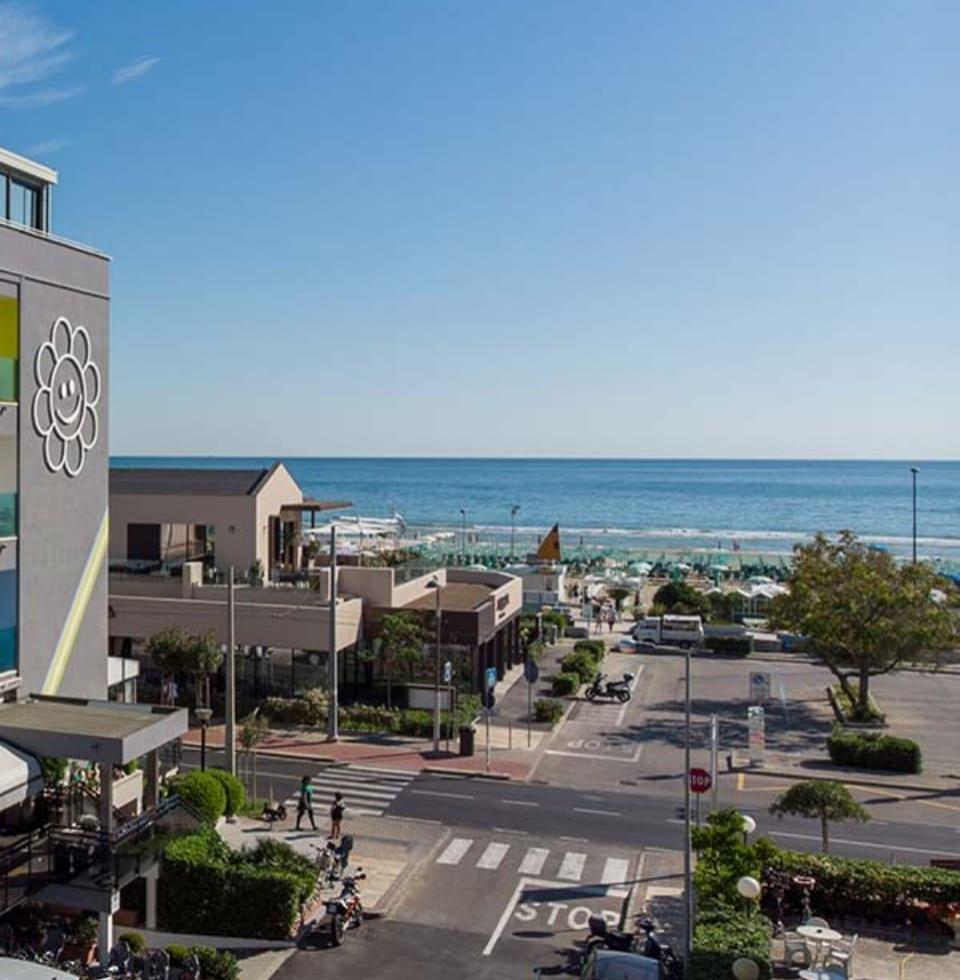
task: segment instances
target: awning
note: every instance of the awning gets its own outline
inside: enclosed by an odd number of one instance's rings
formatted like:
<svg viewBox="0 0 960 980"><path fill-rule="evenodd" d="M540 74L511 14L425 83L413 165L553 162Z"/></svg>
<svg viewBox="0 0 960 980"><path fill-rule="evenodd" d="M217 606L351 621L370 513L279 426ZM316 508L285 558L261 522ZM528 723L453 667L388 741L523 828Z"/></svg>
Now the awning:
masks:
<svg viewBox="0 0 960 980"><path fill-rule="evenodd" d="M11 746L0 743L0 811L20 803L28 797L39 793L42 788L42 772L40 764L36 758Z"/></svg>

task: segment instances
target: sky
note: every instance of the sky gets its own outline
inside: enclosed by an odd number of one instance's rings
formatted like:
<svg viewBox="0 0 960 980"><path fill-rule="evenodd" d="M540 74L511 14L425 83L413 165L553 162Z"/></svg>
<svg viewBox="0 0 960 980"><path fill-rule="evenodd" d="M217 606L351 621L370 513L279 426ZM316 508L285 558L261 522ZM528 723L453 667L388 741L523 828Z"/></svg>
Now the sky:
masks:
<svg viewBox="0 0 960 980"><path fill-rule="evenodd" d="M955 458L960 296L960 130L958 119L960 5L951 0L770 0L662 3L651 0L343 0L0 2L0 144L58 168L54 230L111 254L110 442L113 454L277 455Z"/></svg>

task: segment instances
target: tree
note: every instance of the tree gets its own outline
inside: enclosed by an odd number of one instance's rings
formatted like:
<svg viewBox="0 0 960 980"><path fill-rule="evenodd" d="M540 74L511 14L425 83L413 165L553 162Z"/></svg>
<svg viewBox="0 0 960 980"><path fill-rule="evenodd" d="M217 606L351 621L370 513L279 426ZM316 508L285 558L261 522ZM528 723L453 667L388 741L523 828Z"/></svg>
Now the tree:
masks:
<svg viewBox="0 0 960 980"><path fill-rule="evenodd" d="M212 630L198 636L191 636L177 626L157 631L146 643L147 652L155 663L165 674L176 675L186 673L201 677L204 696L201 700L206 707L210 705L209 675L217 671L223 660L223 651Z"/></svg>
<svg viewBox="0 0 960 980"><path fill-rule="evenodd" d="M835 541L819 533L812 543L795 546L789 593L775 598L770 605L767 618L773 629L786 629L808 637L820 657L837 678L860 717L869 717L869 678L892 671L904 663L932 660L956 638L956 622L948 604L954 589L927 564L898 564L889 553L864 545L852 532L843 531ZM850 681L855 677L860 684L856 691Z"/></svg>
<svg viewBox="0 0 960 980"><path fill-rule="evenodd" d="M607 586L605 589L607 596L612 600L617 611L619 612L622 604L625 599L634 594L635 590L622 586Z"/></svg>
<svg viewBox="0 0 960 980"><path fill-rule="evenodd" d="M169 627L161 630L151 636L146 643L146 651L157 667L166 674L177 674L184 671L186 651L189 645L189 637L180 627Z"/></svg>
<svg viewBox="0 0 960 980"><path fill-rule="evenodd" d="M251 796L255 801L257 786L257 746L269 735L269 722L260 712L258 707L252 711L247 717L243 719L240 735L240 742L245 754L252 762L252 777Z"/></svg>
<svg viewBox="0 0 960 980"><path fill-rule="evenodd" d="M380 659L385 673L387 688L387 707L392 707L392 676L398 666L405 665L410 668L422 658L425 635L421 623L415 614L401 611L385 615L380 622L376 638L380 644Z"/></svg>
<svg viewBox="0 0 960 980"><path fill-rule="evenodd" d="M223 662L224 656L221 646L212 630L199 636L190 637L186 652L187 671L201 677L204 694L204 703L205 707L210 707L210 675L218 670Z"/></svg>
<svg viewBox="0 0 960 980"><path fill-rule="evenodd" d="M710 609L710 603L706 596L694 587L684 582L677 581L668 583L658 589L654 596L653 603L657 606L663 607L667 612L682 615L700 615L706 617Z"/></svg>
<svg viewBox="0 0 960 980"><path fill-rule="evenodd" d="M808 780L795 784L771 804L770 812L782 818L785 814L821 819L822 849L824 854L829 853L829 822L853 820L863 823L870 819L869 814L851 795L845 786L838 781Z"/></svg>

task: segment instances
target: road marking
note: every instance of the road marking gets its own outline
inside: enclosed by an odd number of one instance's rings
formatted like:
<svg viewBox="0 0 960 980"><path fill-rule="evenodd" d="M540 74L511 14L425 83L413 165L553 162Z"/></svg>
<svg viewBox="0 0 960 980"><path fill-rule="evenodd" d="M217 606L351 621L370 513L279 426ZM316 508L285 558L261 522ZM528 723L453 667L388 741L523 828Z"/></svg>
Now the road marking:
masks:
<svg viewBox="0 0 960 980"><path fill-rule="evenodd" d="M414 770L406 770L394 768L379 767L349 763L330 766L329 769L335 770L341 768L347 768L351 771L374 773L380 776L391 776L397 779L409 781L417 777L420 773Z"/></svg>
<svg viewBox="0 0 960 980"><path fill-rule="evenodd" d="M502 804L510 805L532 807L538 807L540 804L536 802L508 799L501 799Z"/></svg>
<svg viewBox="0 0 960 980"><path fill-rule="evenodd" d="M607 887L607 896L623 898L629 894L629 888L623 887L629 876L629 860L620 858L607 858L604 867L601 878L601 883L608 886L616 885L621 887Z"/></svg>
<svg viewBox="0 0 960 980"><path fill-rule="evenodd" d="M587 838L579 837L565 836L561 836L560 840L576 842L587 842L588 840Z"/></svg>
<svg viewBox="0 0 960 980"><path fill-rule="evenodd" d="M744 788L745 782L745 773L741 771L737 777L737 790L741 792Z"/></svg>
<svg viewBox="0 0 960 980"><path fill-rule="evenodd" d="M633 757L626 758L610 755L592 754L559 750L545 750L545 755L561 756L582 759L604 761L602 762L636 763L642 750L642 746L640 746Z"/></svg>
<svg viewBox="0 0 960 980"><path fill-rule="evenodd" d="M497 827L496 826L491 829L497 833L501 833L521 835L528 835L528 831L509 828Z"/></svg>
<svg viewBox="0 0 960 980"><path fill-rule="evenodd" d="M510 850L510 845L497 842L490 842L476 863L476 867L480 869L490 870L494 870L498 868L506 854Z"/></svg>
<svg viewBox="0 0 960 980"><path fill-rule="evenodd" d="M587 800L595 802L602 802L604 798L600 796L596 795L586 794L582 794L581 798L584 800Z"/></svg>
<svg viewBox="0 0 960 980"><path fill-rule="evenodd" d="M624 702L620 709L615 723L615 727L622 727L626 711L630 702L629 700ZM633 692L634 692L645 666L641 664L637 667L634 679L629 688L632 697Z"/></svg>
<svg viewBox="0 0 960 980"><path fill-rule="evenodd" d="M436 864L457 865L473 844L473 839L454 838L447 846L441 854L436 860Z"/></svg>
<svg viewBox="0 0 960 980"><path fill-rule="evenodd" d="M521 878L518 883L482 953L483 956L489 956L492 952L507 923L511 918L518 899L528 884L534 883L534 879Z"/></svg>
<svg viewBox="0 0 960 980"><path fill-rule="evenodd" d="M557 876L561 879L571 881L579 881L582 875L586 861L587 855L583 853L573 852L566 852L564 856Z"/></svg>
<svg viewBox="0 0 960 980"><path fill-rule="evenodd" d="M518 872L523 875L539 875L549 854L549 849L536 847L531 847L527 851L519 867Z"/></svg>
<svg viewBox="0 0 960 980"><path fill-rule="evenodd" d="M475 798L471 795L435 791L412 789L410 794L425 795L435 797L466 800L472 800Z"/></svg>
<svg viewBox="0 0 960 980"><path fill-rule="evenodd" d="M618 817L622 815L620 812L601 809L584 808L578 807L572 807L574 812L597 815L601 815Z"/></svg>
<svg viewBox="0 0 960 980"><path fill-rule="evenodd" d="M960 854L955 853L933 847L919 848L904 846L892 843L877 843L838 838L831 838L831 843L836 843L862 847L874 848L889 851L898 851L930 855L931 854L955 858L960 858ZM807 835L775 831L771 831L769 836L774 836L815 841L821 841L821 836Z"/></svg>
<svg viewBox="0 0 960 980"><path fill-rule="evenodd" d="M670 823L679 824L684 824L686 823L685 819L681 818L666 818L666 822Z"/></svg>

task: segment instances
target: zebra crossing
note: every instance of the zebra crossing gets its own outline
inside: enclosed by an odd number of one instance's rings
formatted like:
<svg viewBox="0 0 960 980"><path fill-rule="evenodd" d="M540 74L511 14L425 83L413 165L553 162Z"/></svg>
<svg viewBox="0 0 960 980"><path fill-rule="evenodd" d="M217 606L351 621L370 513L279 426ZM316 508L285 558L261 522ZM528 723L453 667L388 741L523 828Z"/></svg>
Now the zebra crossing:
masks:
<svg viewBox="0 0 960 980"><path fill-rule="evenodd" d="M452 867L471 865L482 871L514 870L519 876L535 876L558 881L598 885L607 896L624 899L629 893L631 861L627 858L616 856L598 856L575 850L553 852L550 848L539 846L521 846L501 841L478 842L473 838L453 837L435 859L437 865Z"/></svg>
<svg viewBox="0 0 960 980"><path fill-rule="evenodd" d="M325 810L333 803L335 791L343 794L347 819L351 814L381 816L401 792L418 774L414 772L350 764L327 766L313 775L311 781L314 793L314 808L318 816L322 818ZM299 795L296 791L285 803L288 809L295 814Z"/></svg>

